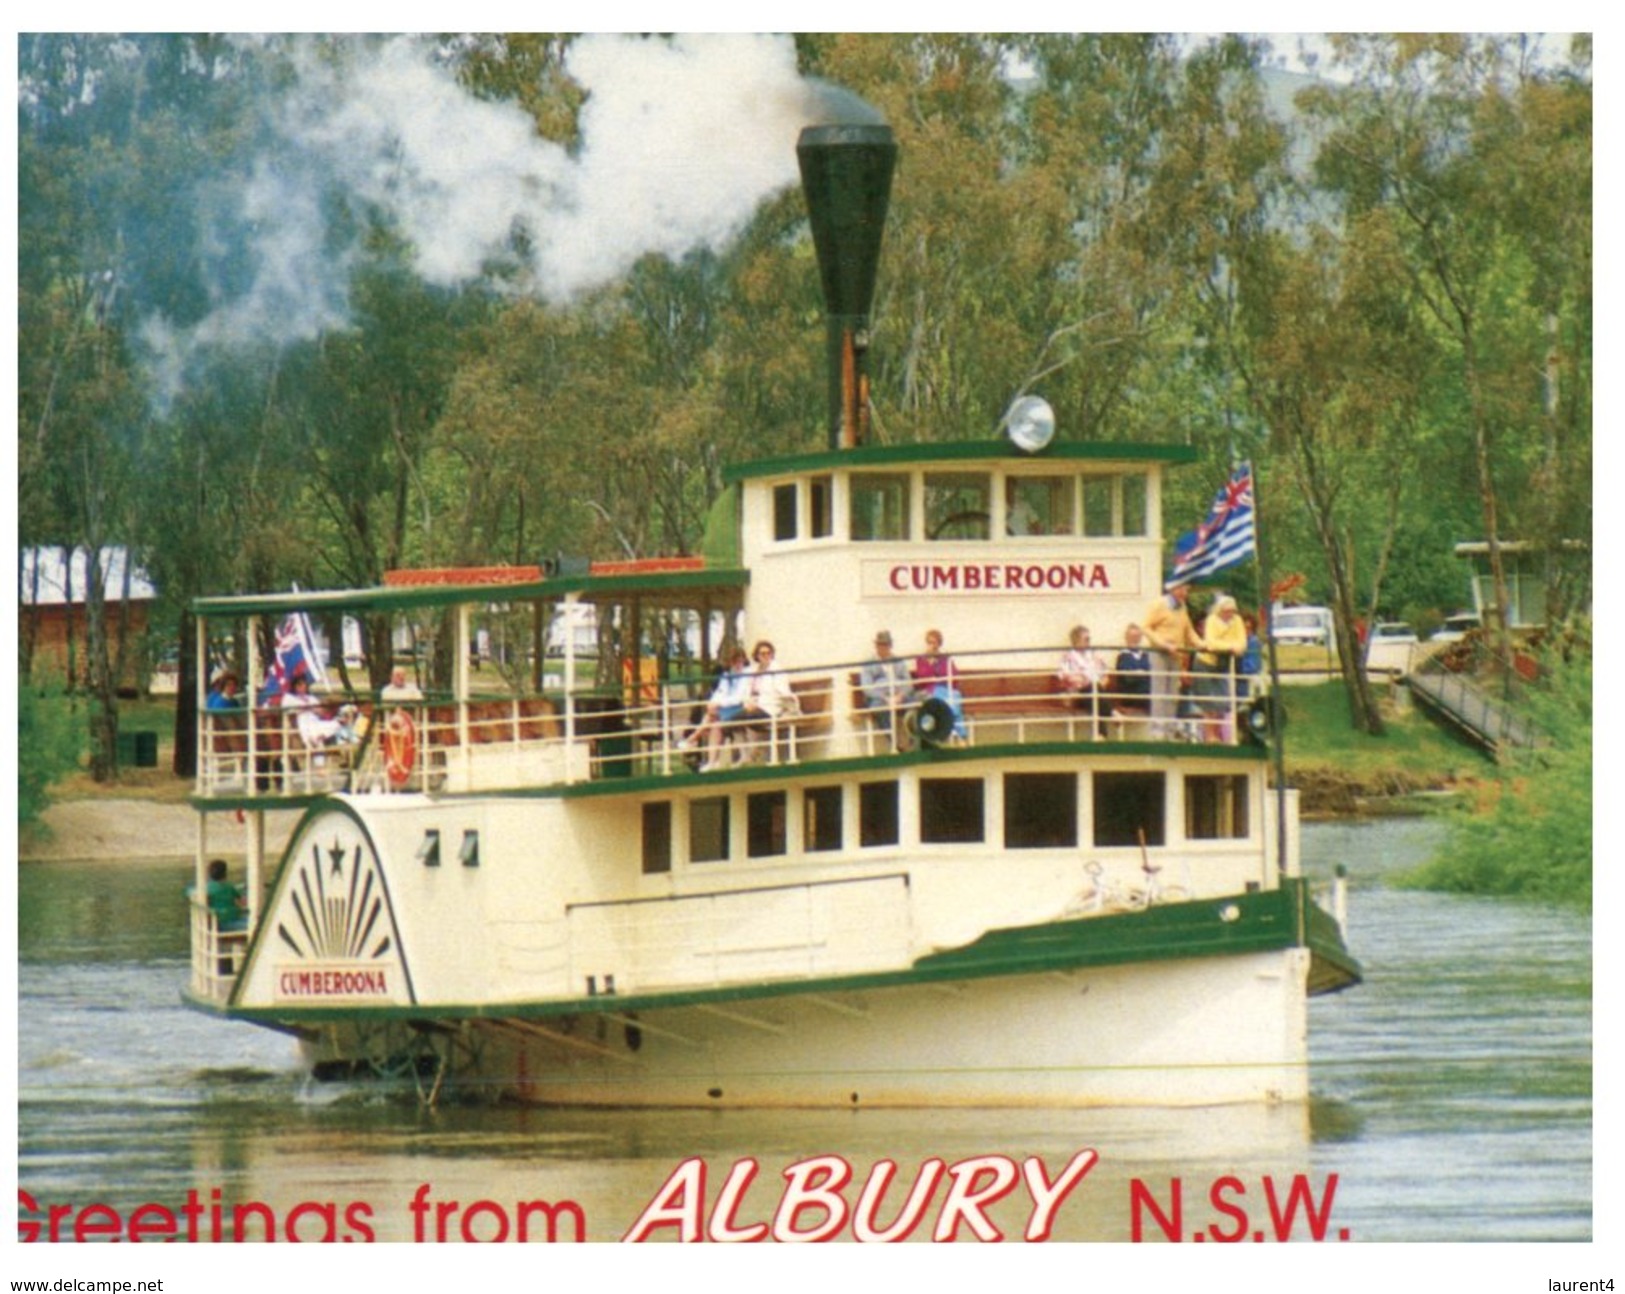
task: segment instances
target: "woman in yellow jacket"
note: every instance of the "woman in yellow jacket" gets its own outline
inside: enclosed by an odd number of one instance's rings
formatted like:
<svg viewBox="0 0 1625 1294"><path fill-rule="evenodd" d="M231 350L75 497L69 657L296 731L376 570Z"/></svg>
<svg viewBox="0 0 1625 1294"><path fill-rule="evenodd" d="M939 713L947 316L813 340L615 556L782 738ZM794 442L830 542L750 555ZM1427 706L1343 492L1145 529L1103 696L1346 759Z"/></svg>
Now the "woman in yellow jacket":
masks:
<svg viewBox="0 0 1625 1294"><path fill-rule="evenodd" d="M1229 742L1234 739L1235 685L1237 665L1247 646L1247 629L1233 598L1222 594L1215 601L1202 627L1200 648L1195 661L1196 672L1195 689L1204 718L1204 735L1207 740Z"/></svg>

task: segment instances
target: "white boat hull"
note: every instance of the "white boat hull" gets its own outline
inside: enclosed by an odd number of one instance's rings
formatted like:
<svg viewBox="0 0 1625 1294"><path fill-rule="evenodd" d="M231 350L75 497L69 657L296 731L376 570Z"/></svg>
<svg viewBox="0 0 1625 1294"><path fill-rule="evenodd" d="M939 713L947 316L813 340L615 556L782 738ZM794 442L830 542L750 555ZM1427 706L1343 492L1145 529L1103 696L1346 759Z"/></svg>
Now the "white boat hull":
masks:
<svg viewBox="0 0 1625 1294"><path fill-rule="evenodd" d="M1302 1100L1307 1097L1306 949L1283 950L830 993L802 992L623 1013L612 1009L569 1016L465 1020L414 1031L400 1024L372 1030L346 1023L326 1027L308 1049L317 1070L341 1060L347 1068L365 1050L417 1048L416 1077L443 1089L556 1106L697 1107L996 1107L1181 1106Z"/></svg>

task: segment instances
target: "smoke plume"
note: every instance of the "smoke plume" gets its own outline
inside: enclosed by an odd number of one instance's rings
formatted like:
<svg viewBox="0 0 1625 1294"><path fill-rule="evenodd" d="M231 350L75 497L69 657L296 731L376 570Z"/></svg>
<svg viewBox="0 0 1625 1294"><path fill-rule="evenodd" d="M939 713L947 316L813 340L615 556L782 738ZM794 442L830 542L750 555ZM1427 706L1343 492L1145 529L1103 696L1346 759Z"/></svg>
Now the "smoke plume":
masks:
<svg viewBox="0 0 1625 1294"><path fill-rule="evenodd" d="M345 322L347 286L359 252L353 237L335 236L334 208L378 213L408 240L415 270L429 284L452 287L475 283L498 263L509 270L503 281L555 301L612 280L642 255L722 246L765 197L796 181L795 139L800 126L837 119L877 120L856 97L798 76L789 37L730 33L662 39L593 35L571 45L566 69L586 93L574 152L539 137L529 116L515 104L479 99L462 87L429 42L404 36L362 51L345 68L311 50L297 61L295 78L269 111L270 144L246 171L248 180L209 194L202 254L222 268L207 317L184 328L153 316L143 332L166 395L179 390L191 358L216 347L299 341Z"/></svg>

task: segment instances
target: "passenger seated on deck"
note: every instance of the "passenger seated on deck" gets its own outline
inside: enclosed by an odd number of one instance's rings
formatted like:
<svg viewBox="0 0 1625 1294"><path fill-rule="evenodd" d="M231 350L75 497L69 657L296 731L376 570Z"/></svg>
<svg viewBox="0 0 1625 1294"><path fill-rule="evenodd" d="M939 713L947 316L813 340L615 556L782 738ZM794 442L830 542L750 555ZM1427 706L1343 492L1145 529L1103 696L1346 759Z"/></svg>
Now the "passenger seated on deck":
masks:
<svg viewBox="0 0 1625 1294"><path fill-rule="evenodd" d="M906 734L902 729L900 718L911 702L913 694L907 663L893 655L893 638L888 630L880 630L874 640L875 658L862 666L859 675L859 685L864 699L864 709L875 729L890 734L897 749L906 749Z"/></svg>
<svg viewBox="0 0 1625 1294"><path fill-rule="evenodd" d="M309 693L309 676L301 673L294 676L289 691L281 700L282 709L296 711L296 729L300 740L309 751L350 744L357 740L353 724L354 708L347 705L335 713L332 705L323 703Z"/></svg>
<svg viewBox="0 0 1625 1294"><path fill-rule="evenodd" d="M948 704L954 717L950 738L955 743L963 742L967 735L963 712L963 698L957 686L957 675L952 658L941 651L944 641L941 631L933 628L925 633L926 652L915 659L912 670L917 691L924 697L942 700Z"/></svg>
<svg viewBox="0 0 1625 1294"><path fill-rule="evenodd" d="M409 680L405 668L397 665L393 668L390 682L380 691L380 699L385 702L400 704L405 703L419 702L423 700L423 694L416 684Z"/></svg>
<svg viewBox="0 0 1625 1294"><path fill-rule="evenodd" d="M724 649L725 667L707 704L704 720L679 744L683 750L704 749L706 758L699 771L709 771L718 766L723 740L729 725L737 723L743 713L748 677L748 658L742 647L736 644Z"/></svg>
<svg viewBox="0 0 1625 1294"><path fill-rule="evenodd" d="M774 669L776 650L771 642L764 640L757 642L753 650L754 664L746 678L744 701L740 720L744 727L771 730L775 721L792 717L799 713L799 704L787 675Z"/></svg>
<svg viewBox="0 0 1625 1294"><path fill-rule="evenodd" d="M210 711L226 711L235 710L241 704L238 695L240 684L239 677L233 672L227 671L218 675L207 694L205 708Z"/></svg>
<svg viewBox="0 0 1625 1294"><path fill-rule="evenodd" d="M1116 719L1146 718L1151 712L1152 662L1150 654L1144 645L1144 632L1138 624L1130 624L1125 631L1125 648L1117 656L1109 689L1111 698L1111 713Z"/></svg>
<svg viewBox="0 0 1625 1294"><path fill-rule="evenodd" d="M1057 676L1068 695L1074 709L1087 713L1091 719L1090 737L1098 737L1098 721L1102 712L1101 692L1108 680L1110 669L1106 659L1092 649L1088 627L1077 625L1069 632L1070 648L1062 657L1057 672Z"/></svg>

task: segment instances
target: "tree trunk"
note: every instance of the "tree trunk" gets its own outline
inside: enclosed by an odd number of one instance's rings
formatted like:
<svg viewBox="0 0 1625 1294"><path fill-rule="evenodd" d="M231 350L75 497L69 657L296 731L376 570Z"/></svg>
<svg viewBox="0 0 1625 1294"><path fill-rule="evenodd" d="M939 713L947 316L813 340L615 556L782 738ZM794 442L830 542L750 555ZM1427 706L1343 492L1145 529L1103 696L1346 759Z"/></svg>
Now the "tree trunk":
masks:
<svg viewBox="0 0 1625 1294"><path fill-rule="evenodd" d="M175 713L172 770L176 776L191 778L196 775L198 762L197 731L197 701L196 622L190 610L183 610L180 617L176 709ZM245 695L252 695L251 687L245 690Z"/></svg>

